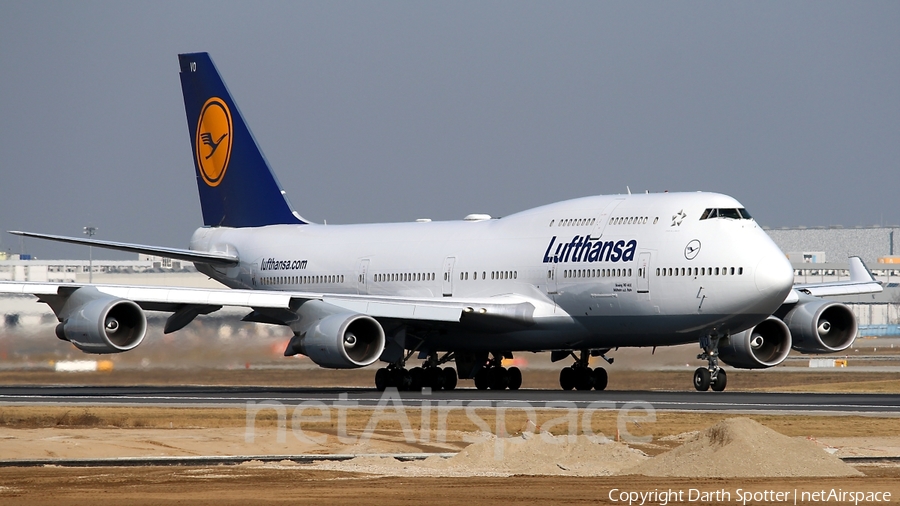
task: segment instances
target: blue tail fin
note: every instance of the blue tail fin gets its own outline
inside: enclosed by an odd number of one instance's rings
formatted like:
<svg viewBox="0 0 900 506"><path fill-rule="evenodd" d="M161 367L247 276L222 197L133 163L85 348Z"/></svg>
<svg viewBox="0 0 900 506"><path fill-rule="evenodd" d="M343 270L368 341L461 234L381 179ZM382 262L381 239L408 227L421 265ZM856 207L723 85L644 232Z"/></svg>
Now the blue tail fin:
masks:
<svg viewBox="0 0 900 506"><path fill-rule="evenodd" d="M220 76L208 53L179 54L181 81L204 223L206 226L253 227L277 224L301 224L306 223L291 207L275 177Z"/></svg>

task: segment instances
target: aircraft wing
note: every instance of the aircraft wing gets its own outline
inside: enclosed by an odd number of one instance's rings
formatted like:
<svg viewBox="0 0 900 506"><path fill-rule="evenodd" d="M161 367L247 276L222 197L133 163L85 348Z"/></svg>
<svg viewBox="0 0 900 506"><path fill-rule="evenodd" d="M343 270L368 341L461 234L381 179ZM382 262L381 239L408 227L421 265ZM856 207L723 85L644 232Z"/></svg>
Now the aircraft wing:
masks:
<svg viewBox="0 0 900 506"><path fill-rule="evenodd" d="M89 239L19 231L9 231L10 234L81 245L94 246L115 250L153 255L180 260L217 265L231 266L239 264L239 258L235 255L226 253L206 252L183 249L152 246L146 245Z"/></svg>
<svg viewBox="0 0 900 506"><path fill-rule="evenodd" d="M785 303L793 303L798 301L800 293L817 297L826 296L834 296L879 293L883 291L883 286L873 276L859 256L849 257L850 280L809 284L795 284L792 291L787 296Z"/></svg>
<svg viewBox="0 0 900 506"><path fill-rule="evenodd" d="M24 282L0 282L0 293L32 294L53 307L55 302L64 300L80 288L89 286L104 295L133 301L146 310L179 313L207 314L226 306L246 307L256 310L291 310L310 300L319 300L350 311L375 317L438 322L460 322L464 316L473 323L483 322L490 328L514 326L519 328L531 325L535 311L553 311L552 303L518 295L465 299L450 299L383 296L233 289L213 289L151 286ZM177 330L190 322L191 318L182 325L170 329L167 323L167 332Z"/></svg>

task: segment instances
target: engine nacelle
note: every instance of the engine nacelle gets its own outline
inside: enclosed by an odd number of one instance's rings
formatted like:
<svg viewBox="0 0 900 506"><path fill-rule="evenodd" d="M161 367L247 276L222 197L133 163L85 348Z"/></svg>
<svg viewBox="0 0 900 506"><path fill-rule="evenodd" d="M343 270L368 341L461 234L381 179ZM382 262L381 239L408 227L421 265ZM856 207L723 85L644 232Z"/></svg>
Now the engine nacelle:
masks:
<svg viewBox="0 0 900 506"><path fill-rule="evenodd" d="M367 366L378 360L383 352L386 344L385 333L378 321L367 315L355 313L323 301L313 300L303 303L296 312L297 319L290 325L295 334L283 354L289 356L301 353L307 356L319 366L330 368L355 368Z"/></svg>
<svg viewBox="0 0 900 506"><path fill-rule="evenodd" d="M803 300L782 318L789 328L793 338L793 348L803 353L816 354L836 352L848 348L855 340L858 328L856 318L850 309L846 305L836 302L819 299Z"/></svg>
<svg viewBox="0 0 900 506"><path fill-rule="evenodd" d="M119 353L133 349L141 343L146 334L147 324L144 312L135 302L106 295L91 287L85 287L77 290L69 297L59 315L61 322L56 329L57 337L70 342L86 353L102 354Z"/></svg>
<svg viewBox="0 0 900 506"><path fill-rule="evenodd" d="M754 327L729 337L719 342L719 358L727 364L737 368L750 369L758 369L771 367L780 364L790 353L792 340L791 333L787 325L781 319L771 316Z"/></svg>
<svg viewBox="0 0 900 506"><path fill-rule="evenodd" d="M331 368L355 368L367 366L377 361L385 348L385 334L380 324L370 316L353 313L342 313L328 316L318 321L299 342L299 352L307 356L319 366Z"/></svg>

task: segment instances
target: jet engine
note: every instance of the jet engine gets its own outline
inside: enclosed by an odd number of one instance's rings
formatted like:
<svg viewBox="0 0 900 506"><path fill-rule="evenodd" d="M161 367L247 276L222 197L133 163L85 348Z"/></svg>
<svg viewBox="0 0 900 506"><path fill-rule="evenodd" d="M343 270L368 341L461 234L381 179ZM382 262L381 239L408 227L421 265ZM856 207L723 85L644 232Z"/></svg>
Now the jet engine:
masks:
<svg viewBox="0 0 900 506"><path fill-rule="evenodd" d="M781 320L771 315L769 318L751 328L722 340L718 345L719 358L727 364L737 368L750 369L758 369L771 367L779 364L787 357L791 349L792 337L788 326Z"/></svg>
<svg viewBox="0 0 900 506"><path fill-rule="evenodd" d="M793 348L803 353L816 354L836 352L848 348L853 342L857 335L857 321L851 310L845 305L837 302L813 298L801 302L784 316L783 320L788 326L793 337Z"/></svg>
<svg viewBox="0 0 900 506"><path fill-rule="evenodd" d="M378 360L384 350L386 342L383 329L376 319L363 314L354 313L320 301L308 301L301 306L298 312L299 320L302 330L295 328L295 334L285 350L285 357L300 353L309 357L313 362L322 367L344 369L368 366Z"/></svg>
<svg viewBox="0 0 900 506"><path fill-rule="evenodd" d="M143 311L135 302L106 295L91 287L85 287L77 290L69 297L59 315L61 323L56 327L56 334L60 339L68 341L84 352L98 354L118 353L131 350L141 343L146 334L147 322Z"/></svg>

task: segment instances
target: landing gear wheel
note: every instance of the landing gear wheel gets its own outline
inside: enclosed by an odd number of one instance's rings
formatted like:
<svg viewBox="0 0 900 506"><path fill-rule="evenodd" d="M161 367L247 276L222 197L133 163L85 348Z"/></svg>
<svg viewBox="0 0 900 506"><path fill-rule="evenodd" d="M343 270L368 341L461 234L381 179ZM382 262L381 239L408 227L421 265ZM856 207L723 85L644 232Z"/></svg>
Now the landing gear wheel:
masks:
<svg viewBox="0 0 900 506"><path fill-rule="evenodd" d="M575 370L575 389L582 391L591 390L593 386L593 370L587 367L583 368L580 367Z"/></svg>
<svg viewBox="0 0 900 506"><path fill-rule="evenodd" d="M706 391L710 388L711 382L711 375L709 370L705 368L698 368L695 372L693 378L694 386L697 391Z"/></svg>
<svg viewBox="0 0 900 506"><path fill-rule="evenodd" d="M507 370L502 367L492 367L490 370L490 388L493 390L505 390L509 384L509 375Z"/></svg>
<svg viewBox="0 0 900 506"><path fill-rule="evenodd" d="M458 380L458 376L455 369L451 367L447 367L442 370L441 374L443 377L443 386L444 390L450 391L455 389L457 385Z"/></svg>
<svg viewBox="0 0 900 506"><path fill-rule="evenodd" d="M595 390L600 391L605 390L608 384L608 375L606 370L602 367L599 367L593 370L593 386Z"/></svg>
<svg viewBox="0 0 900 506"><path fill-rule="evenodd" d="M571 367L564 367L560 372L559 381L560 385L563 390L572 390L575 386L575 370Z"/></svg>
<svg viewBox="0 0 900 506"><path fill-rule="evenodd" d="M409 372L410 381L409 388L412 391L421 391L422 387L426 385L426 381L427 377L426 375L426 371L419 367L413 367Z"/></svg>
<svg viewBox="0 0 900 506"><path fill-rule="evenodd" d="M390 374L387 368L380 368L376 371L375 380L375 386L378 391L384 391L388 386L390 378Z"/></svg>
<svg viewBox="0 0 900 506"><path fill-rule="evenodd" d="M727 383L727 376L724 370L719 369L715 380L712 381L711 386L712 390L718 392L724 391Z"/></svg>
<svg viewBox="0 0 900 506"><path fill-rule="evenodd" d="M424 370L424 379L423 386L429 387L434 391L439 391L443 386L443 378L441 369L437 367L429 367Z"/></svg>
<svg viewBox="0 0 900 506"><path fill-rule="evenodd" d="M515 367L510 367L507 372L508 374L508 390L518 390L522 383L522 374L519 368Z"/></svg>
<svg viewBox="0 0 900 506"><path fill-rule="evenodd" d="M478 390L486 390L490 385L490 369L485 367L481 367L475 375L474 380L475 385Z"/></svg>
<svg viewBox="0 0 900 506"><path fill-rule="evenodd" d="M412 391L412 377L410 371L406 369L402 369L400 374L401 382L401 386L398 387L399 390L408 391Z"/></svg>

